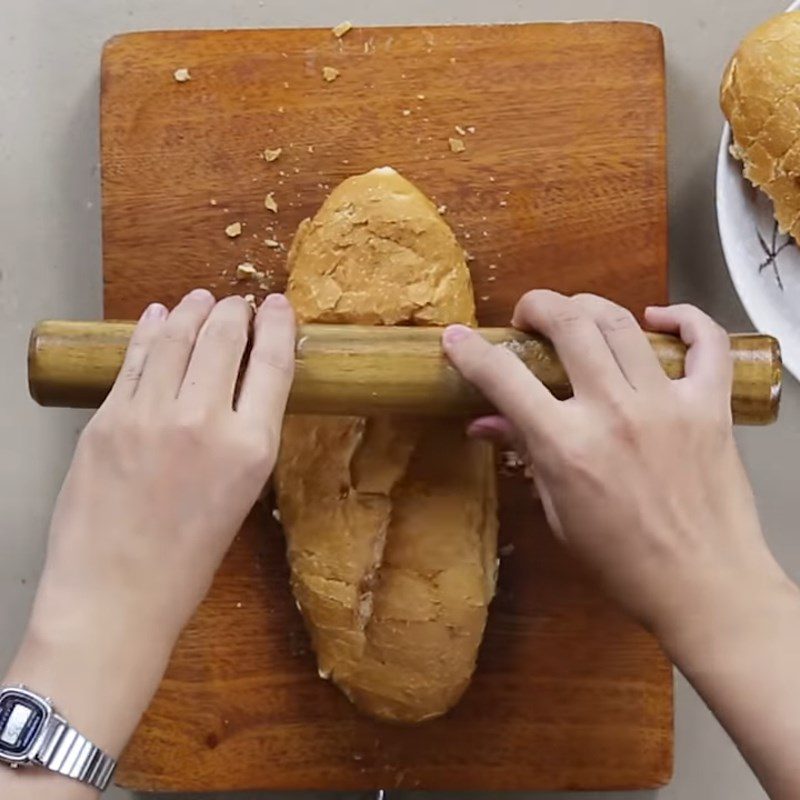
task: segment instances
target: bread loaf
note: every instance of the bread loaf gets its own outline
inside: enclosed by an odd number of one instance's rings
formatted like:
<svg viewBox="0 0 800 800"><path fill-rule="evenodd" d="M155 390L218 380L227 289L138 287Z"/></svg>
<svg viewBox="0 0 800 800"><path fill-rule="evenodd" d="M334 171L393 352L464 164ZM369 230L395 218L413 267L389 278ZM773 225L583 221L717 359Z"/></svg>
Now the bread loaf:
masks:
<svg viewBox="0 0 800 800"><path fill-rule="evenodd" d="M466 439L463 423L386 418L365 419L297 416L286 419L276 477L277 498L285 531L294 593L311 635L321 677L330 678L361 710L384 720L413 723L442 715L457 702L471 679L495 584L497 523L494 463L490 446ZM474 324L475 312L470 277L461 248L432 203L394 170L385 168L348 179L333 191L314 219L302 222L290 252L288 294L301 322L440 325L455 322Z"/></svg>
<svg viewBox="0 0 800 800"><path fill-rule="evenodd" d="M781 232L790 234L800 241L800 12L778 15L752 32L742 43L726 69L721 88L721 106L730 123L733 135L732 154L743 162L745 176L772 199Z"/></svg>

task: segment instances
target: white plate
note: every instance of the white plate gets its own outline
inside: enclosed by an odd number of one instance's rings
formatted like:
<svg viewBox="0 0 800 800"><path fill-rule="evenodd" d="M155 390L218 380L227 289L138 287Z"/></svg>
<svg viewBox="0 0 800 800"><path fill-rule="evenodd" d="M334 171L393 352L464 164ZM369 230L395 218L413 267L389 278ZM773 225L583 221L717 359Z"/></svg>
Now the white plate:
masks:
<svg viewBox="0 0 800 800"><path fill-rule="evenodd" d="M741 164L730 155L731 128L726 124L723 131L717 164L716 200L719 231L725 258L734 286L745 309L758 331L776 336L780 340L785 367L796 377L800 379L800 251L791 238L778 233L771 201L743 177ZM800 0L796 0L788 10L800 9Z"/></svg>

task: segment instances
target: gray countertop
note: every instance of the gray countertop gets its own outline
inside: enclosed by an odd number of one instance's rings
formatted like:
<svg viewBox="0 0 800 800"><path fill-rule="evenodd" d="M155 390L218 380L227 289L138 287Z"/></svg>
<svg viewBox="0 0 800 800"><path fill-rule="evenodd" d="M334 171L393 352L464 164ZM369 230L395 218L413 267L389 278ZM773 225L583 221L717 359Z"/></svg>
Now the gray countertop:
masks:
<svg viewBox="0 0 800 800"><path fill-rule="evenodd" d="M0 356L3 412L0 418L0 507L4 514L0 573L0 667L9 659L21 634L40 569L50 509L86 415L76 412L38 409L28 398L25 375L26 340L31 323L44 317L91 318L101 314L100 224L98 148L98 71L101 46L110 35L136 29L215 27L327 26L348 18L359 24L516 22L555 19L631 19L652 21L664 29L668 63L671 248L671 298L700 305L730 329L748 330L751 326L730 285L718 242L714 210L714 170L721 120L717 104L717 86L725 62L747 29L783 8L781 0L497 0L420 0L356 2L309 0L0 0ZM740 430L737 435L753 481L769 541L789 573L800 579L800 543L796 543L797 477L800 467L800 393L793 379L786 380L781 421L773 428ZM764 796L740 756L692 690L677 676L675 781L665 790L628 795L612 793L601 797L688 798L752 800ZM107 796L120 800L129 794L113 789ZM254 800L267 794L236 795L241 800Z"/></svg>

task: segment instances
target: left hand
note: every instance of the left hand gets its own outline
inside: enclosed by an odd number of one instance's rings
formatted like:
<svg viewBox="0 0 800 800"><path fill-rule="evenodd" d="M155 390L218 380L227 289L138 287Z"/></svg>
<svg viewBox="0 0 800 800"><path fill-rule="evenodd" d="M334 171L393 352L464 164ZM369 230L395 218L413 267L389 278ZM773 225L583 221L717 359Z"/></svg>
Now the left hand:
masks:
<svg viewBox="0 0 800 800"><path fill-rule="evenodd" d="M28 634L10 676L54 697L75 724L99 745L116 752L125 744L157 685L175 641L208 590L219 563L270 476L276 460L282 420L293 375L295 324L292 308L281 294L268 297L257 314L253 346L239 394L235 390L247 342L252 313L245 299L233 296L216 303L210 292L195 289L170 313L157 303L145 310L130 343L123 367L110 394L82 434L53 515L46 562Z"/></svg>

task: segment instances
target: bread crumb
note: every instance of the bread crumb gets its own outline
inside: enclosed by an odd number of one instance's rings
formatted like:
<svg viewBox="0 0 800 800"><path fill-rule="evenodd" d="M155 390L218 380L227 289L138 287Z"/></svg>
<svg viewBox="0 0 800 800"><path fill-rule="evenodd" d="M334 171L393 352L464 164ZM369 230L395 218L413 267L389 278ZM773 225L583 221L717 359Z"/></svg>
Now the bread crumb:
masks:
<svg viewBox="0 0 800 800"><path fill-rule="evenodd" d="M502 207L506 207L508 204L506 200L502 200L500 201L499 202L499 206Z"/></svg>
<svg viewBox="0 0 800 800"><path fill-rule="evenodd" d="M290 87L290 85L288 81L284 81L283 84L283 88L285 89L289 89Z"/></svg>
<svg viewBox="0 0 800 800"><path fill-rule="evenodd" d="M230 238L236 238L242 234L242 224L239 222L235 222L225 227L225 234Z"/></svg>
<svg viewBox="0 0 800 800"><path fill-rule="evenodd" d="M308 153L313 154L314 152L314 145L308 145L307 150Z"/></svg>
<svg viewBox="0 0 800 800"><path fill-rule="evenodd" d="M279 248L281 244L277 241L273 239L265 239L264 242L265 245L272 248Z"/></svg>
<svg viewBox="0 0 800 800"><path fill-rule="evenodd" d="M426 99L426 95L424 94L418 94L417 97L418 100L424 100Z"/></svg>
<svg viewBox="0 0 800 800"><path fill-rule="evenodd" d="M471 125L466 127L466 131L470 134L474 134L476 131L476 127L473 125Z"/></svg>
<svg viewBox="0 0 800 800"><path fill-rule="evenodd" d="M490 264L488 267L489 270L493 270L497 269L497 265L495 264Z"/></svg>
<svg viewBox="0 0 800 800"><path fill-rule="evenodd" d="M266 162L274 162L281 156L282 152L282 147L277 148L273 149L266 148L263 152L263 157Z"/></svg>
<svg viewBox="0 0 800 800"><path fill-rule="evenodd" d="M274 519L280 524L282 520L280 511L277 507L272 509L271 514Z"/></svg>
<svg viewBox="0 0 800 800"><path fill-rule="evenodd" d="M274 192L269 192L266 196L264 202L265 208L273 213L278 213L278 205L274 197Z"/></svg>
<svg viewBox="0 0 800 800"><path fill-rule="evenodd" d="M464 254L465 259L467 262L471 262L475 260L475 256L471 253L465 249Z"/></svg>
<svg viewBox="0 0 800 800"><path fill-rule="evenodd" d="M212 207L216 207L217 205L217 200L213 198L212 197L209 201L209 202Z"/></svg>
<svg viewBox="0 0 800 800"><path fill-rule="evenodd" d="M332 28L332 33L335 37L340 39L353 29L353 24L349 21L344 21Z"/></svg>
<svg viewBox="0 0 800 800"><path fill-rule="evenodd" d="M492 282L496 281L496 276L494 275L490 275L487 279L488 282Z"/></svg>
<svg viewBox="0 0 800 800"><path fill-rule="evenodd" d="M257 307L256 303L255 294L249 293L244 296L244 300L249 304L253 312L257 312Z"/></svg>
<svg viewBox="0 0 800 800"><path fill-rule="evenodd" d="M516 451L511 450L507 451L503 451L500 453L501 463L501 467L507 470L516 470L524 468L525 464Z"/></svg>
<svg viewBox="0 0 800 800"><path fill-rule="evenodd" d="M463 141L459 139L451 137L448 140L450 150L454 153L461 153L465 151L466 147Z"/></svg>
<svg viewBox="0 0 800 800"><path fill-rule="evenodd" d="M324 66L322 69L322 76L326 82L332 82L336 80L341 74L339 70L333 67L329 66Z"/></svg>
<svg viewBox="0 0 800 800"><path fill-rule="evenodd" d="M440 215L444 215L447 211L447 205L443 204L442 204L437 207L437 211Z"/></svg>
<svg viewBox="0 0 800 800"><path fill-rule="evenodd" d="M249 262L244 262L236 266L236 275L237 279L245 280L253 277L256 275L257 271L254 265Z"/></svg>
<svg viewBox="0 0 800 800"><path fill-rule="evenodd" d="M173 76L175 81L179 83L183 83L187 82L191 80L191 76L190 72L188 68L179 68L174 71Z"/></svg>
<svg viewBox="0 0 800 800"><path fill-rule="evenodd" d="M495 182L496 180L495 176L491 175L489 177L489 181L491 182Z"/></svg>
<svg viewBox="0 0 800 800"><path fill-rule="evenodd" d="M454 57L450 57L449 61L451 64L455 64L456 62L456 58Z"/></svg>
<svg viewBox="0 0 800 800"><path fill-rule="evenodd" d="M455 125L454 128L457 133L461 136L465 136L466 134L466 129L464 128L460 125Z"/></svg>
<svg viewBox="0 0 800 800"><path fill-rule="evenodd" d="M237 602L236 604L236 608L239 609L243 608L242 607L242 603L241 602Z"/></svg>
<svg viewBox="0 0 800 800"><path fill-rule="evenodd" d="M482 296L480 298L481 301L486 302L490 300L490 296L486 295Z"/></svg>
<svg viewBox="0 0 800 800"><path fill-rule="evenodd" d="M402 115L406 117L410 116L411 114L411 110L409 109L406 109L402 110Z"/></svg>

